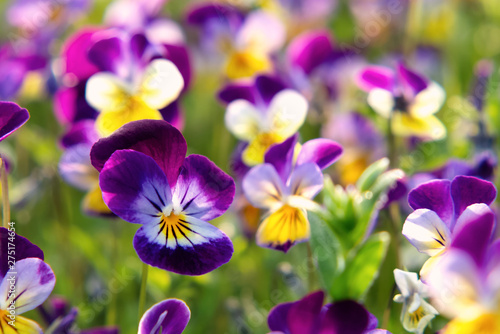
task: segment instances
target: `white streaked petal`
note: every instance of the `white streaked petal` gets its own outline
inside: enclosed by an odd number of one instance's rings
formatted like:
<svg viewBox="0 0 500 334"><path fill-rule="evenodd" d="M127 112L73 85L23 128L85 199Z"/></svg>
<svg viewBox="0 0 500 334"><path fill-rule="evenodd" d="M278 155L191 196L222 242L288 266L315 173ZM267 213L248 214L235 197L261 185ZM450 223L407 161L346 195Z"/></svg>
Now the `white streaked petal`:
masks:
<svg viewBox="0 0 500 334"><path fill-rule="evenodd" d="M310 199L314 198L321 190L323 186L323 175L320 168L314 163L305 163L295 168L290 177L289 184L290 193L297 196L301 196L305 198Z"/></svg>
<svg viewBox="0 0 500 334"><path fill-rule="evenodd" d="M98 73L94 75L87 81L85 94L86 100L92 107L100 111L106 110L107 111L119 110L125 102L127 102L132 91L131 87L114 75L109 73Z"/></svg>
<svg viewBox="0 0 500 334"><path fill-rule="evenodd" d="M275 133L284 138L288 138L297 132L304 122L308 111L308 102L303 96L294 90L286 89L275 95L270 104L267 115L267 128L268 132Z"/></svg>
<svg viewBox="0 0 500 334"><path fill-rule="evenodd" d="M228 105L225 115L225 124L229 131L240 140L250 141L256 137L260 131L262 122L262 117L259 111L249 102L245 100L235 100Z"/></svg>
<svg viewBox="0 0 500 334"><path fill-rule="evenodd" d="M402 297L407 298L414 293L418 291L418 275L413 272L409 272L398 269L394 269L394 275L395 281L401 293Z"/></svg>
<svg viewBox="0 0 500 334"><path fill-rule="evenodd" d="M409 107L409 113L414 117L420 117L418 118L426 117L435 113L440 109L444 102L446 97L446 94L443 88L435 82L431 82L427 88L416 95L413 102Z"/></svg>
<svg viewBox="0 0 500 334"><path fill-rule="evenodd" d="M139 88L139 95L148 106L154 109L162 109L178 98L179 95L184 87L184 81L180 72L177 68L171 61L164 59L156 59L150 63L148 67L146 68L142 82Z"/></svg>
<svg viewBox="0 0 500 334"><path fill-rule="evenodd" d="M422 252L432 256L436 255L443 251L449 244L450 240L450 230L434 211L426 209L418 209L408 216L403 226L403 234L413 246L415 246L419 252Z"/></svg>
<svg viewBox="0 0 500 334"><path fill-rule="evenodd" d="M388 119L394 107L394 98L392 93L386 90L377 88L371 90L368 95L367 101L371 108L375 111L380 115Z"/></svg>
<svg viewBox="0 0 500 334"><path fill-rule="evenodd" d="M253 206L260 208L271 209L280 207L282 204L282 200L285 196L284 189L281 179L275 169L271 164L263 164L252 168L246 175L243 180L243 189L246 197Z"/></svg>

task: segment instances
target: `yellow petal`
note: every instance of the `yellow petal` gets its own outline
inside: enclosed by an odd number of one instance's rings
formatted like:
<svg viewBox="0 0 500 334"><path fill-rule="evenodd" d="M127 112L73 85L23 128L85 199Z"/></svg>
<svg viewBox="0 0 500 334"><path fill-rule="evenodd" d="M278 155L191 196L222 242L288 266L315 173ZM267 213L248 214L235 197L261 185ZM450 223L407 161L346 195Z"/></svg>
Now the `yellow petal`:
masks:
<svg viewBox="0 0 500 334"><path fill-rule="evenodd" d="M102 191L97 183L86 195L83 200L82 204L85 211L96 214L107 215L112 213L111 211L104 202L102 198Z"/></svg>
<svg viewBox="0 0 500 334"><path fill-rule="evenodd" d="M455 319L450 321L448 325L443 332L443 334L495 334L500 333L500 313L495 314L491 313L485 313L471 320L467 319Z"/></svg>
<svg viewBox="0 0 500 334"><path fill-rule="evenodd" d="M269 147L274 144L279 143L285 139L282 137L272 133L261 133L253 140L249 144L243 152L242 157L243 162L248 166L254 166L260 164L264 162L264 156Z"/></svg>
<svg viewBox="0 0 500 334"><path fill-rule="evenodd" d="M285 205L265 219L258 229L256 237L257 243L261 246L287 250L290 247L295 243L304 241L308 239L310 235L310 227L307 219L305 210L292 207L288 205Z"/></svg>
<svg viewBox="0 0 500 334"><path fill-rule="evenodd" d="M151 119L162 120L162 115L158 110L151 108L140 99L133 97L128 97L121 107L117 109L101 111L96 120L96 128L99 134L104 137L108 136L123 125L133 121L145 119Z"/></svg>
<svg viewBox="0 0 500 334"><path fill-rule="evenodd" d="M35 322L22 316L16 315L14 320L10 318L8 311L0 310L0 333L5 334L39 334L43 333L43 332L39 325Z"/></svg>
<svg viewBox="0 0 500 334"><path fill-rule="evenodd" d="M426 117L420 118L413 117L407 113L397 112L393 114L392 121L392 129L395 135L405 137L412 136L425 137L434 140L443 139L446 135L446 129L439 119L432 115Z"/></svg>
<svg viewBox="0 0 500 334"><path fill-rule="evenodd" d="M267 72L271 70L272 66L270 61L266 55L248 51L239 51L231 54L228 59L226 65L226 74L229 79L233 79L246 78L251 77L258 73L262 73Z"/></svg>

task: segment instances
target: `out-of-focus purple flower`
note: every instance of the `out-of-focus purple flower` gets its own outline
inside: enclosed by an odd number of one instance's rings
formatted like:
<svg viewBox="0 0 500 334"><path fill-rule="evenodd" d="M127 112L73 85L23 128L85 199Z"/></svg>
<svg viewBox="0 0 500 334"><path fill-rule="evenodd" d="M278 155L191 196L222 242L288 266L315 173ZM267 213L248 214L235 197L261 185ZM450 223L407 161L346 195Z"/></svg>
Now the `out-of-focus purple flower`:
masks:
<svg viewBox="0 0 500 334"><path fill-rule="evenodd" d="M224 67L226 76L231 79L248 78L258 74L269 72L273 69L272 55L281 48L285 41L285 30L280 20L270 13L260 10L253 11L244 16L238 9L228 5L209 3L203 3L192 6L187 15L187 23L196 26L201 30L201 47L205 53L217 57L224 56Z"/></svg>
<svg viewBox="0 0 500 334"><path fill-rule="evenodd" d="M358 84L360 88L368 92L368 104L380 115L391 120L391 130L395 135L406 137L414 136L426 139L438 140L444 138L446 134L446 129L439 119L434 115L441 107L445 100L445 92L442 87L411 70L400 63L397 67L397 72L383 66L369 66L362 71L358 78Z"/></svg>
<svg viewBox="0 0 500 334"><path fill-rule="evenodd" d="M30 117L29 112L25 109L20 107L16 104L12 102L8 102L0 101L0 142L6 138L28 121L29 117Z"/></svg>
<svg viewBox="0 0 500 334"><path fill-rule="evenodd" d="M222 215L232 203L235 191L234 181L207 158L199 155L186 156L187 146L184 138L178 130L165 121L151 120L142 120L129 123L110 136L99 140L93 147L91 153L92 163L100 173L100 186L103 192L103 200L115 214L126 221L142 225L134 237L134 248L143 262L170 271L187 275L201 275L213 270L229 261L233 251L231 240L220 230L207 222Z"/></svg>
<svg viewBox="0 0 500 334"><path fill-rule="evenodd" d="M176 299L168 299L154 305L146 311L140 321L139 325L138 334L148 334L152 333L165 334L179 334L183 332L189 321L191 314L189 308L182 300Z"/></svg>
<svg viewBox="0 0 500 334"><path fill-rule="evenodd" d="M7 332L44 333L37 323L20 315L37 307L45 301L53 290L55 283L55 276L50 266L43 261L44 255L40 248L33 244L27 239L4 227L0 227L0 328ZM10 286L14 284L16 288L14 294ZM12 244L15 244L15 254L12 253ZM15 316L10 313L11 309L15 309Z"/></svg>
<svg viewBox="0 0 500 334"><path fill-rule="evenodd" d="M421 274L424 279L440 257L452 246L457 244L456 236L463 229L476 225L483 226L489 233L485 240L476 239L478 245L487 243L493 232L495 224L494 219L494 214L488 206L492 203L496 196L496 189L492 183L474 177L458 176L451 181L447 180L436 180L425 183L412 190L408 196L408 202L415 211L407 217L403 227L403 234L418 251L432 256L422 267Z"/></svg>
<svg viewBox="0 0 500 334"><path fill-rule="evenodd" d="M337 334L390 334L387 330L376 329L378 322L375 316L368 311L360 304L351 300L345 300L336 302L332 304L323 305L325 294L321 291L317 291L306 296L299 301L280 304L274 307L270 312L268 318L268 324L273 334L293 334L297 333L306 334L318 334L322 333Z"/></svg>
<svg viewBox="0 0 500 334"><path fill-rule="evenodd" d="M287 252L294 244L308 240L310 233L310 228L306 210L315 210L319 206L312 200L321 190L323 186L323 175L321 170L328 167L338 159L342 153L342 147L335 142L325 139L313 139L303 144L295 160L294 155L298 136L293 136L280 144L273 145L266 153L264 164L253 167L246 175L243 180L243 190L250 203L255 207L268 210L269 214L261 224L257 232L256 239L258 244L263 247L268 247Z"/></svg>

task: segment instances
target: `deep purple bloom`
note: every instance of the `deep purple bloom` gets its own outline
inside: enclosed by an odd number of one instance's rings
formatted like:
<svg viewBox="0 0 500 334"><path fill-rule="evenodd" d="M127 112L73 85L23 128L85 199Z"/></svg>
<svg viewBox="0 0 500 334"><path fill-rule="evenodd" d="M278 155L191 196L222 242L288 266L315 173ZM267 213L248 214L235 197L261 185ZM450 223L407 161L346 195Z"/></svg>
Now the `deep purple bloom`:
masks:
<svg viewBox="0 0 500 334"><path fill-rule="evenodd" d="M360 304L354 301L350 300L339 301L332 304L323 305L325 294L321 291L317 291L306 296L299 301L280 304L274 307L270 312L268 318L268 324L273 333L280 334L385 334L391 334L386 330L376 329L378 321L374 315L369 312Z"/></svg>
<svg viewBox="0 0 500 334"><path fill-rule="evenodd" d="M91 153L92 163L100 173L100 183L105 203L119 217L129 222L143 225L136 234L134 240L134 246L142 262L173 272L190 275L200 275L211 271L230 260L233 250L231 240L221 231L214 226L206 222L222 215L232 203L235 190L234 181L207 158L199 155L192 155L185 157L187 146L184 138L178 130L165 121L144 120L128 123L109 137L100 139L93 147Z"/></svg>
<svg viewBox="0 0 500 334"><path fill-rule="evenodd" d="M18 105L12 102L6 102L0 101L0 141L2 141L25 123L27 122L30 116L27 110L18 106Z"/></svg>
<svg viewBox="0 0 500 334"><path fill-rule="evenodd" d="M189 321L191 313L188 307L182 300L174 299L168 299L154 305L149 309L145 313L141 319L139 326L138 334L148 334L152 333L165 334L179 334L183 332Z"/></svg>

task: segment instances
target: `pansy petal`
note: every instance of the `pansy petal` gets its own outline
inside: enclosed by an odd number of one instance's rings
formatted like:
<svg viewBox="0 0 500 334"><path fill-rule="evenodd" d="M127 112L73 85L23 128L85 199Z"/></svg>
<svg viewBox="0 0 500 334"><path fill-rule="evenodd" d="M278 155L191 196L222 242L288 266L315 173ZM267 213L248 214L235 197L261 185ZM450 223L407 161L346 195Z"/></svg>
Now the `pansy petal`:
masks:
<svg viewBox="0 0 500 334"><path fill-rule="evenodd" d="M18 106L17 104L10 102L4 102L0 101L0 141L4 140L7 137L20 127L27 122L30 116L27 110Z"/></svg>
<svg viewBox="0 0 500 334"><path fill-rule="evenodd" d="M451 225L453 218L453 201L450 192L451 182L448 180L432 180L418 186L409 192L408 197L408 203L414 210L421 209L428 209L437 213L437 214L448 226L451 230Z"/></svg>
<svg viewBox="0 0 500 334"><path fill-rule="evenodd" d="M295 244L308 240L310 236L310 227L305 210L292 207L288 205L284 205L276 211L270 214L260 225L256 235L256 241L259 246L271 248L286 252Z"/></svg>
<svg viewBox="0 0 500 334"><path fill-rule="evenodd" d="M364 69L359 75L357 79L357 82L361 89L366 91L370 91L374 89L379 89L391 92L393 91L395 80L395 76L394 72L390 69L385 67L379 66L371 66Z"/></svg>
<svg viewBox="0 0 500 334"><path fill-rule="evenodd" d="M290 44L287 51L288 62L292 65L300 68L307 74L309 74L329 57L333 54L333 43L329 32L321 30L322 31L313 31L304 33L295 38Z"/></svg>
<svg viewBox="0 0 500 334"><path fill-rule="evenodd" d="M282 81L281 79L275 76L265 75L259 75L255 80L255 87L261 98L264 105L268 105L276 94L277 94L281 91L286 89L286 85Z"/></svg>
<svg viewBox="0 0 500 334"><path fill-rule="evenodd" d="M477 203L485 203L486 205L490 205L496 197L496 189L492 183L472 176L456 176L451 183L451 195L453 199L455 216L459 217L461 214L469 205Z"/></svg>
<svg viewBox="0 0 500 334"><path fill-rule="evenodd" d="M428 83L422 76L411 70L407 68L404 64L400 63L398 66L398 73L400 77L401 82L405 89L410 89L413 94L413 96L419 93L428 87Z"/></svg>
<svg viewBox="0 0 500 334"><path fill-rule="evenodd" d="M411 115L415 117L420 118L426 117L436 113L441 107L445 101L446 97L446 94L443 88L435 82L431 82L428 87L423 90L415 96L413 102L410 106L408 111Z"/></svg>
<svg viewBox="0 0 500 334"><path fill-rule="evenodd" d="M95 125L94 120L86 119L88 120L82 120L72 124L71 128L65 133L60 142L62 146L66 149L72 146L80 144L86 144L91 146L94 143L99 139L99 135L97 133L95 129Z"/></svg>
<svg viewBox="0 0 500 334"><path fill-rule="evenodd" d="M156 224L145 224L137 232L134 238L134 247L141 260L150 265L169 271L184 275L203 275L230 261L233 251L232 242L221 230L210 224L194 217L181 215Z"/></svg>
<svg viewBox="0 0 500 334"><path fill-rule="evenodd" d="M71 185L81 190L90 190L98 181L98 173L91 165L89 156L91 148L90 144L82 143L82 144L75 145L65 150L58 165L59 173L64 180Z"/></svg>
<svg viewBox="0 0 500 334"><path fill-rule="evenodd" d="M317 164L320 169L325 169L336 161L341 155L343 151L341 145L331 140L320 138L316 139L310 140L303 144L297 159L296 165L300 165L309 162Z"/></svg>
<svg viewBox="0 0 500 334"><path fill-rule="evenodd" d="M297 139L298 135L294 135L283 142L278 144L272 145L267 151L264 158L265 163L272 164L277 172L281 178L284 184L285 184L290 174L293 165L293 161L295 149L297 143Z"/></svg>
<svg viewBox="0 0 500 334"><path fill-rule="evenodd" d="M393 93L387 90L378 88L373 88L369 93L367 98L367 102L372 109L380 115L385 118L389 118L394 109L395 103Z"/></svg>
<svg viewBox="0 0 500 334"><path fill-rule="evenodd" d="M287 89L278 93L272 100L268 110L267 117L268 125L271 131L276 133L284 138L288 138L297 132L304 122L308 111L308 104L306 99L300 94L293 90Z"/></svg>
<svg viewBox="0 0 500 334"><path fill-rule="evenodd" d="M15 248L15 260L16 262L26 258L38 258L42 260L44 259L44 254L42 250L37 246L33 244L26 238L22 236L15 234L15 232L9 232L7 228L3 227L0 227L0 279L4 277L9 269L8 253L8 246L9 242L14 244ZM12 239L14 240L12 243Z"/></svg>
<svg viewBox="0 0 500 334"><path fill-rule="evenodd" d="M317 291L306 296L300 300L292 304L288 312L287 319L288 326L291 334L310 333L314 333L318 322L319 322L324 299L324 291Z"/></svg>
<svg viewBox="0 0 500 334"><path fill-rule="evenodd" d="M249 141L256 137L261 127L262 117L259 111L249 102L245 100L237 100L230 103L227 108L225 115L225 122L226 126L231 133L239 139Z"/></svg>
<svg viewBox="0 0 500 334"><path fill-rule="evenodd" d="M82 210L87 214L96 216L111 217L116 215L108 208L103 199L103 195L98 182L96 182L94 186L84 197L82 201Z"/></svg>
<svg viewBox="0 0 500 334"><path fill-rule="evenodd" d="M326 305L319 333L324 334L364 334L368 328L370 319L368 311L360 304L352 300L343 300L330 305Z"/></svg>
<svg viewBox="0 0 500 334"><path fill-rule="evenodd" d="M181 207L184 214L192 216L202 220L209 221L222 215L229 207L233 200L235 192L235 185L233 179L207 158L200 155L190 155L185 159L175 188L173 192L173 202Z"/></svg>
<svg viewBox="0 0 500 334"><path fill-rule="evenodd" d="M425 209L418 209L408 216L403 226L403 234L413 246L415 246L419 252L422 252L432 256L436 255L443 251L450 243L451 234L448 228L435 212Z"/></svg>
<svg viewBox="0 0 500 334"><path fill-rule="evenodd" d="M123 56L125 53L123 49L124 47L123 41L118 37L114 36L100 39L91 46L88 51L88 57L92 63L96 65L100 70L106 72L110 72L118 74L118 69L121 65L123 61Z"/></svg>
<svg viewBox="0 0 500 334"><path fill-rule="evenodd" d="M491 209L484 203L479 203L468 206L466 210L462 213L458 219L453 232L454 236L451 245L452 248L457 248L468 252L473 258L479 266L483 263L487 248L493 232L495 224L495 215Z"/></svg>
<svg viewBox="0 0 500 334"><path fill-rule="evenodd" d="M132 223L143 224L157 222L161 220L160 215L164 209L171 205L171 192L169 184L164 173L152 158L142 153L131 150L119 150L112 154L104 166L100 174L99 179L100 186L102 190L104 201L111 211L123 219Z"/></svg>
<svg viewBox="0 0 500 334"><path fill-rule="evenodd" d="M36 322L21 316L15 315L15 322L10 318L8 313L3 313L3 315L0 319L0 327L2 330L2 334L43 334L43 330ZM9 323L15 324L15 327L12 327Z"/></svg>
<svg viewBox="0 0 500 334"><path fill-rule="evenodd" d="M139 326L138 334L144 334L159 333L161 327L161 334L179 334L183 332L189 321L191 314L189 308L182 300L176 299L168 299L154 305L145 312L140 321Z"/></svg>
<svg viewBox="0 0 500 334"><path fill-rule="evenodd" d="M172 188L176 182L187 151L187 145L185 140L180 131L165 121L157 120L139 120L125 125L107 138L103 138L93 145L91 152L91 161L93 166L99 171L101 171L105 163L115 150L130 149L141 152L153 158L167 176L168 182Z"/></svg>
<svg viewBox="0 0 500 334"><path fill-rule="evenodd" d="M432 140L440 140L446 137L446 128L442 122L436 117L432 115L424 117L417 118L408 113L398 112L393 114L391 125L395 135L404 137L415 136L421 137Z"/></svg>
<svg viewBox="0 0 500 334"><path fill-rule="evenodd" d="M309 199L313 199L321 190L323 186L323 175L319 167L314 163L309 162L295 167L290 177L289 184L289 189L291 189L291 194Z"/></svg>
<svg viewBox="0 0 500 334"><path fill-rule="evenodd" d="M418 275L413 272L409 272L398 269L394 269L394 276L397 286L400 291L402 296L406 298L410 297L413 294L418 291Z"/></svg>
<svg viewBox="0 0 500 334"><path fill-rule="evenodd" d="M184 86L184 80L180 72L177 68L171 61L164 59L156 59L149 64L145 71L144 77L139 89L139 95L148 106L154 109L162 109L172 102L178 97Z"/></svg>
<svg viewBox="0 0 500 334"><path fill-rule="evenodd" d="M238 82L234 83L227 84L222 90L220 90L218 94L218 98L224 103L228 104L236 100L245 100L252 104L256 103L254 86L252 84L245 82Z"/></svg>
<svg viewBox="0 0 500 334"><path fill-rule="evenodd" d="M284 195L284 186L278 174L272 165L268 164L262 164L251 169L246 175L243 180L243 188L245 195L251 204L256 207L268 209L279 206Z"/></svg>
<svg viewBox="0 0 500 334"><path fill-rule="evenodd" d="M97 73L88 80L86 86L86 99L90 106L101 111L105 110L110 111L122 109L132 91L132 89L123 81L114 75L109 73Z"/></svg>
<svg viewBox="0 0 500 334"><path fill-rule="evenodd" d="M290 309L294 303L284 303L277 305L270 310L268 317L268 324L269 328L273 331L277 331L289 334L290 333L287 322L288 313Z"/></svg>
<svg viewBox="0 0 500 334"><path fill-rule="evenodd" d="M264 53L271 53L280 49L285 42L286 34L285 28L279 19L273 15L262 10L258 10L250 13L246 18L236 37L236 42L239 47L258 50Z"/></svg>
<svg viewBox="0 0 500 334"><path fill-rule="evenodd" d="M65 67L63 72L72 74L79 80L83 80L88 78L100 70L100 69L88 60L87 53L92 45L92 37L98 30L94 28L83 28L67 39L62 47L62 54Z"/></svg>
<svg viewBox="0 0 500 334"><path fill-rule="evenodd" d="M48 297L54 288L56 279L54 274L50 266L38 258L25 258L15 263L15 268L9 270L0 285L0 309L6 310L11 301L15 299L16 314L21 314L37 307L43 303ZM9 292L11 282L10 277L15 277L16 292L13 296ZM11 296L10 300L7 296Z"/></svg>

